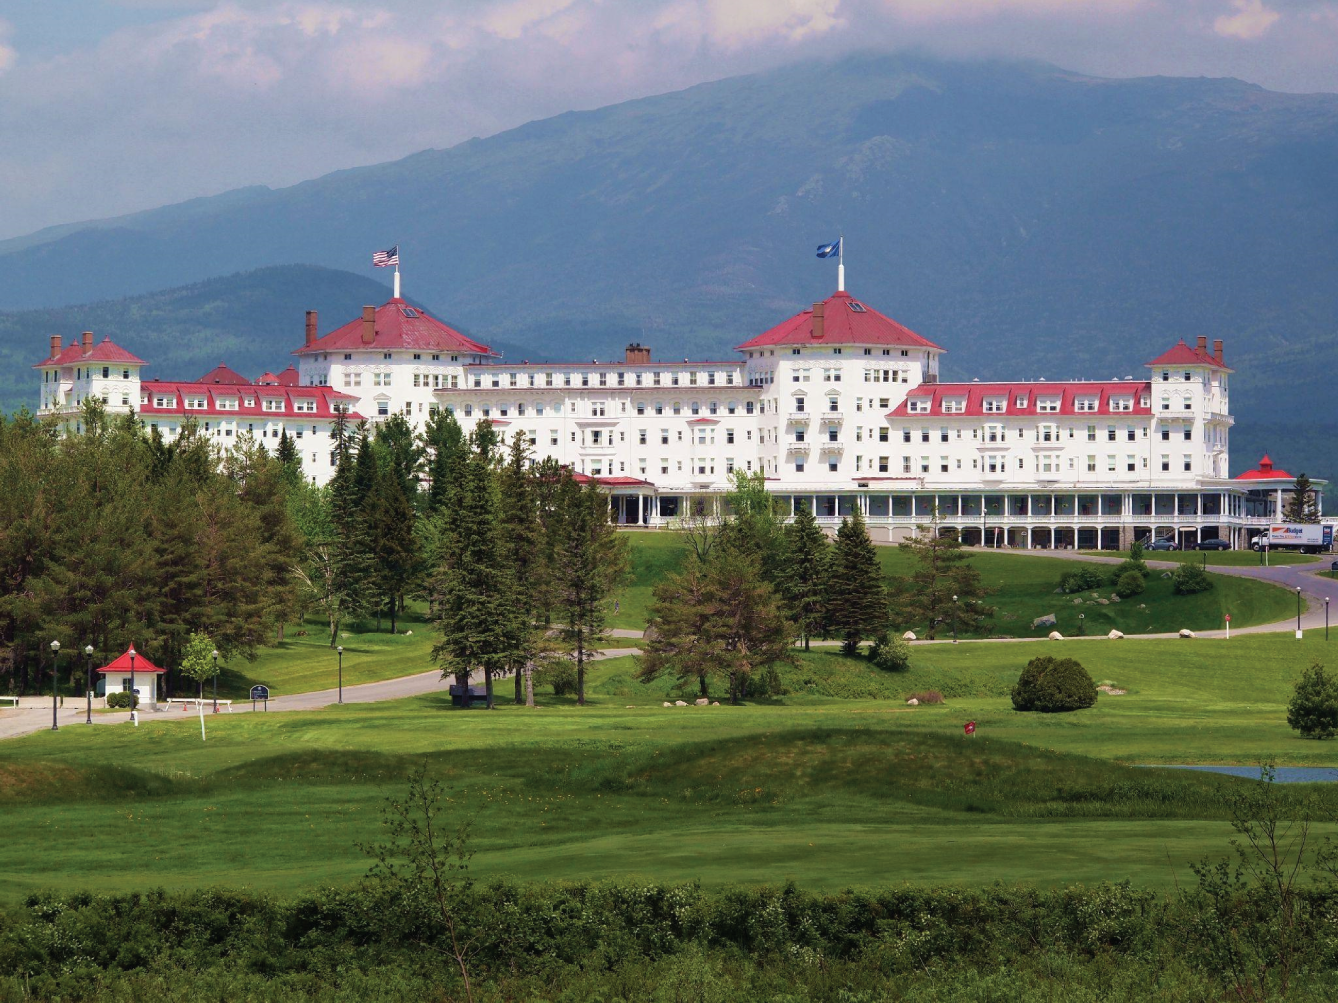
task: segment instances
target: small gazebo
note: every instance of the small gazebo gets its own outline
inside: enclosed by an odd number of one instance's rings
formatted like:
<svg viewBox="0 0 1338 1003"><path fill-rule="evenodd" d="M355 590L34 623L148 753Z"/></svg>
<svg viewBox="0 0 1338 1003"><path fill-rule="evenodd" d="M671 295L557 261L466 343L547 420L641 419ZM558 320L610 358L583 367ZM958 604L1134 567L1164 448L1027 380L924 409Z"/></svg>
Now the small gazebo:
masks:
<svg viewBox="0 0 1338 1003"><path fill-rule="evenodd" d="M139 697L139 706L156 710L157 681L159 676L165 675L166 670L158 667L138 652L131 645L124 653L96 671L104 677L104 696L113 692L129 692L131 688L132 664L133 660L134 685Z"/></svg>

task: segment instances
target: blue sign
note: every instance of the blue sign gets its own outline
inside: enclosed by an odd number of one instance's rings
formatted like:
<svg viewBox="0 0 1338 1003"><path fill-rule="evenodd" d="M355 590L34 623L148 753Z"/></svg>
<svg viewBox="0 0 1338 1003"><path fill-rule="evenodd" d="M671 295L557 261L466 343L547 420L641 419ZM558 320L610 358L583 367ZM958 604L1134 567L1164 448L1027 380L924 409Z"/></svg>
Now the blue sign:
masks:
<svg viewBox="0 0 1338 1003"><path fill-rule="evenodd" d="M250 697L253 701L264 700L268 701L270 694L268 687L261 685L254 685L250 691Z"/></svg>

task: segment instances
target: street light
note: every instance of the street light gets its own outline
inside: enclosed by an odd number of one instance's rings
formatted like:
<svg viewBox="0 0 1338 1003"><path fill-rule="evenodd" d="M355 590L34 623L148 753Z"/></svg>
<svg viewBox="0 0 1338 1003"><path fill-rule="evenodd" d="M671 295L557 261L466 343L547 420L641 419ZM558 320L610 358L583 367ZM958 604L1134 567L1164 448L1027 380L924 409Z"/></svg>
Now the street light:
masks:
<svg viewBox="0 0 1338 1003"><path fill-rule="evenodd" d="M50 647L53 654L53 718L52 731L58 730L57 713L58 698L57 694L58 680L58 656L60 648L60 644L58 640L54 640L50 643Z"/></svg>
<svg viewBox="0 0 1338 1003"><path fill-rule="evenodd" d="M94 652L94 647L90 644L84 648L86 672L86 693L87 709L86 724L91 725L91 695L92 691L91 680L91 659Z"/></svg>
<svg viewBox="0 0 1338 1003"><path fill-rule="evenodd" d="M954 594L952 598L954 604L953 619L953 643L957 643L957 626L958 596Z"/></svg>
<svg viewBox="0 0 1338 1003"><path fill-rule="evenodd" d="M342 658L343 648L341 644L337 648L339 673L338 678L339 695L338 699L338 703L342 704Z"/></svg>
<svg viewBox="0 0 1338 1003"><path fill-rule="evenodd" d="M216 649L212 651L213 667L213 712L217 714L218 710L217 684L218 674L218 663L219 651Z"/></svg>
<svg viewBox="0 0 1338 1003"><path fill-rule="evenodd" d="M137 654L132 644L128 652L130 660L131 673L130 698L130 715L132 723L136 728L138 725L137 708L137 699L135 681L135 660Z"/></svg>

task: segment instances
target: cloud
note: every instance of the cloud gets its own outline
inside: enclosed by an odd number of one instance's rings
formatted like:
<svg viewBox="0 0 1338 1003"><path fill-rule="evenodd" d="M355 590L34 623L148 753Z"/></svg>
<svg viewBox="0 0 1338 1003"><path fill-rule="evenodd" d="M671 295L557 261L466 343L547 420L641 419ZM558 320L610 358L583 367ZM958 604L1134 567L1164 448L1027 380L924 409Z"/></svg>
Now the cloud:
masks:
<svg viewBox="0 0 1338 1003"><path fill-rule="evenodd" d="M0 74L3 74L13 66L17 58L17 52L11 45L7 44L7 40L12 30L10 24L0 17Z"/></svg>
<svg viewBox="0 0 1338 1003"><path fill-rule="evenodd" d="M1265 6L1262 0L1233 0L1234 14L1218 16L1213 23L1213 29L1219 35L1246 40L1256 39L1265 34L1280 18L1280 13Z"/></svg>

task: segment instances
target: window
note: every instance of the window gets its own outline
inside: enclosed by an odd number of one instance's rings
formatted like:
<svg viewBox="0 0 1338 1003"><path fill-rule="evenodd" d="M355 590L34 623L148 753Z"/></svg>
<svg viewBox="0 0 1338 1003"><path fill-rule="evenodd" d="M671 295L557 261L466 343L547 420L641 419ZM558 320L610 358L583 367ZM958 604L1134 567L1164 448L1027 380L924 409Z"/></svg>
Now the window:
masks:
<svg viewBox="0 0 1338 1003"><path fill-rule="evenodd" d="M385 400L381 400L377 402L377 412L378 416L386 416L389 412L389 402Z"/></svg>
<svg viewBox="0 0 1338 1003"><path fill-rule="evenodd" d="M1126 468L1128 472L1136 472L1136 457L1129 453L1126 457Z"/></svg>
<svg viewBox="0 0 1338 1003"><path fill-rule="evenodd" d="M828 429L828 441L835 442L839 440L839 429L835 426L830 426Z"/></svg>
<svg viewBox="0 0 1338 1003"><path fill-rule="evenodd" d="M839 410L839 400L835 396L828 399L828 408L829 412L835 412Z"/></svg>
<svg viewBox="0 0 1338 1003"><path fill-rule="evenodd" d="M998 397L993 398L987 398L984 403L984 412L991 413L1003 412L1006 407L1006 398Z"/></svg>
<svg viewBox="0 0 1338 1003"><path fill-rule="evenodd" d="M1187 411L1192 409L1192 400L1189 395L1185 395L1183 402L1183 409Z"/></svg>
<svg viewBox="0 0 1338 1003"><path fill-rule="evenodd" d="M828 467L829 471L834 472L838 471L839 465L839 460L833 456L828 462Z"/></svg>
<svg viewBox="0 0 1338 1003"><path fill-rule="evenodd" d="M1192 457L1188 454L1183 455L1183 470L1187 472L1192 472Z"/></svg>
<svg viewBox="0 0 1338 1003"><path fill-rule="evenodd" d="M883 442L889 442L889 429L886 427L880 427L878 430L878 441Z"/></svg>
<svg viewBox="0 0 1338 1003"><path fill-rule="evenodd" d="M1108 426L1108 441L1117 441L1117 431L1115 426Z"/></svg>
<svg viewBox="0 0 1338 1003"><path fill-rule="evenodd" d="M803 457L797 457L795 460L795 472L803 472L805 469L805 461Z"/></svg>
<svg viewBox="0 0 1338 1003"><path fill-rule="evenodd" d="M1127 441L1136 441L1136 428L1133 426L1127 426L1126 431L1126 435Z"/></svg>
<svg viewBox="0 0 1338 1003"><path fill-rule="evenodd" d="M1088 455L1086 458L1086 468L1088 472L1096 472L1096 455Z"/></svg>
<svg viewBox="0 0 1338 1003"><path fill-rule="evenodd" d="M1192 441L1192 426L1186 425L1183 429L1183 441Z"/></svg>
<svg viewBox="0 0 1338 1003"><path fill-rule="evenodd" d="M638 444L643 445L647 444L647 429L640 429L638 432Z"/></svg>
<svg viewBox="0 0 1338 1003"><path fill-rule="evenodd" d="M1170 465L1170 459L1169 454L1161 454L1161 471L1169 471Z"/></svg>
<svg viewBox="0 0 1338 1003"><path fill-rule="evenodd" d="M1169 427L1164 426L1161 430L1161 439L1164 441L1169 441L1170 437L1170 431Z"/></svg>
<svg viewBox="0 0 1338 1003"><path fill-rule="evenodd" d="M1038 412L1058 412L1060 400L1056 397L1043 397L1038 399L1037 408Z"/></svg>
<svg viewBox="0 0 1338 1003"><path fill-rule="evenodd" d="M1075 409L1079 412L1095 412L1097 409L1097 398L1093 397L1079 397L1075 403Z"/></svg>

